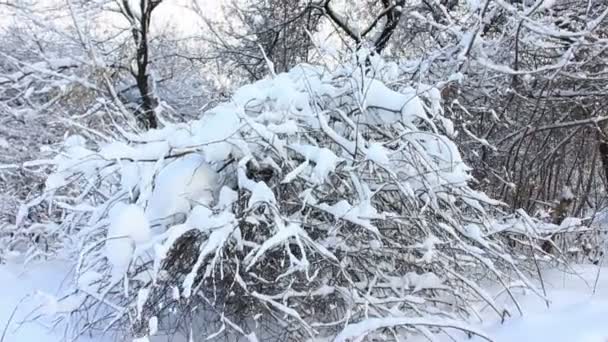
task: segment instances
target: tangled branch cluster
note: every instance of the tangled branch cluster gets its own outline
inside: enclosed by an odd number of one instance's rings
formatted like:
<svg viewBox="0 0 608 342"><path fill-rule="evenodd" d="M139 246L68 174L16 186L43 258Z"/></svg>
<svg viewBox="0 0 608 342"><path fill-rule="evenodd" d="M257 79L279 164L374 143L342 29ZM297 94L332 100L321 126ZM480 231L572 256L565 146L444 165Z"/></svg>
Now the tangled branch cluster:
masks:
<svg viewBox="0 0 608 342"><path fill-rule="evenodd" d="M304 65L238 89L232 100L206 112L200 120L174 125L95 147L80 137L70 137L54 161L57 170L47 179L45 201L62 208L61 227L78 256L74 293L55 305L56 312L71 320L78 332L130 326L129 336L145 338L164 330L199 336L242 335L250 340L328 338L343 341L369 335L384 339L416 333L428 336L452 328L483 335L461 322L477 316L476 304L483 300L501 317L511 314L477 284L483 280L499 282L509 294L512 286L532 286L508 248L491 228L487 208L498 204L467 185L471 178L451 137L455 134L450 121L443 117L439 90L420 84L416 90L400 81L400 66L360 52L353 61L334 68Z"/></svg>

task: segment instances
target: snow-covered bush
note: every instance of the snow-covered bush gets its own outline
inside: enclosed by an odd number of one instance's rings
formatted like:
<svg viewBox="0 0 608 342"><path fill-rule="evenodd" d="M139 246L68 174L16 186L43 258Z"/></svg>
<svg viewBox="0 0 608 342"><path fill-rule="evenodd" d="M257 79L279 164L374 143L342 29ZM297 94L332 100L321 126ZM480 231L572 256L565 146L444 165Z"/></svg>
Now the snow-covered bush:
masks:
<svg viewBox="0 0 608 342"><path fill-rule="evenodd" d="M77 28L67 23L59 23L57 18L68 15L73 8L46 11L34 10L36 1L5 11L7 7L0 5L0 16L16 20L0 24L0 39L3 43L0 47L0 264L6 258L26 254L32 257L43 257L54 253L58 231L32 228L32 223L48 219L49 209L34 200L39 195L49 170L45 160L53 156L53 150L68 136L77 132L89 140L106 141L121 139L122 132L137 130L136 114L142 105L133 77L126 66L130 61L118 47L123 45L122 40L106 39L89 33L85 35L77 34ZM196 110L213 99L210 94L212 81L203 74L211 74L197 66L172 57L148 72L155 94L160 100L158 108L159 121L182 121L197 114ZM155 37L155 49L165 51L165 55L179 54L186 49L176 41L170 43ZM21 205L35 207L25 215L17 215L20 219L15 222L15 214ZM81 14L72 18L83 22L96 15ZM98 4L88 5L97 13L102 10ZM94 47L84 40L101 44ZM126 39L131 39L130 31Z"/></svg>
<svg viewBox="0 0 608 342"><path fill-rule="evenodd" d="M45 201L63 213L57 224L68 237L64 243L77 257L73 294L51 306L53 312L71 320L79 331L131 327L127 335L140 338L162 332L180 331L199 339L227 334L240 335L251 341L288 338L345 341L372 335L383 340L415 333L430 336L447 328L470 330L462 321L478 316L474 306L481 299L503 318L509 313L478 285L481 280L499 282L509 294L510 286L531 286L497 233L491 231L487 208L497 204L467 185L471 178L451 137L455 134L451 122L442 116L441 97L436 88L419 83L414 88L401 79L398 65L361 55L334 69L304 64L237 90L231 100L204 113L198 120L130 136L128 140L97 145L78 136L69 137L54 160L56 171L47 178Z"/></svg>
<svg viewBox="0 0 608 342"><path fill-rule="evenodd" d="M529 216L524 210L520 209L514 213L497 217L490 224L489 234L501 234L510 245L517 248L512 249L512 254L517 254L519 259L530 259L534 258L538 261L557 263L559 265L574 263L587 263L600 264L606 251L607 242L605 225L606 214L603 210L585 218L565 217L559 224L551 222L550 216L546 213L540 213L533 217Z"/></svg>

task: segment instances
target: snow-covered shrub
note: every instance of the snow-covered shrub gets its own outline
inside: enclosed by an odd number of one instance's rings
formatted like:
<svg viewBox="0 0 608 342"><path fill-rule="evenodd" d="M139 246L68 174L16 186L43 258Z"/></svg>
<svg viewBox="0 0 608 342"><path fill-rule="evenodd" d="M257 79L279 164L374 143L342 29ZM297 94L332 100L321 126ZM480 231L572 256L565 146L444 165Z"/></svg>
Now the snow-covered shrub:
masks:
<svg viewBox="0 0 608 342"><path fill-rule="evenodd" d="M0 38L3 42L0 51L0 260L20 254L40 257L57 249L55 231L26 228L34 222L46 221L51 211L34 199L39 196L49 171L46 159L53 157L55 148L68 136L76 132L91 140L111 141L121 139L123 131L136 131L137 122L133 114L141 105L130 74L125 75L115 72L115 68L125 70L112 63L105 63L101 58L91 61L87 52L80 49L87 44L77 44L60 34L58 38L52 33L26 30L17 25L6 32L0 28ZM183 120L186 116L183 112L195 114L194 110L212 99L201 89L211 82L202 76L203 71L193 72L182 62L177 61L150 72L150 77L164 78L162 86L156 87L162 108L161 119L169 121ZM27 209L27 213L20 213L15 217L19 207ZM119 56L104 56L109 60L118 60ZM170 46L176 51L181 51L179 46ZM165 78L166 74L172 74L172 79ZM43 40L37 33L44 34Z"/></svg>
<svg viewBox="0 0 608 342"><path fill-rule="evenodd" d="M570 264L570 262L599 264L603 259L607 244L605 222L605 212L599 212L587 218L565 217L560 224L552 223L549 217L542 214L534 217L529 216L526 212L520 209L514 213L495 218L490 225L489 234L501 234L507 242L518 249L511 250L522 260L535 259L539 261L545 261Z"/></svg>
<svg viewBox="0 0 608 342"><path fill-rule="evenodd" d="M194 334L197 340L227 334L241 335L251 341L293 338L298 340L331 338L341 342L372 334L382 340L417 333L429 336L446 328L470 330L462 321L477 316L475 305L483 300L502 318L509 313L477 284L483 280L500 282L509 294L510 286L530 285L496 232L491 232L487 208L497 203L470 188L468 170L450 136L455 135L451 122L442 116L440 92L431 86L419 84L414 88L401 81L398 65L364 57L331 70L322 66L302 65L239 89L230 100L204 113L199 120L167 127L98 146L78 136L69 137L54 161L57 170L46 179L46 201L64 213L57 223L70 238L66 241L77 257L74 293L63 301L66 305L53 305L55 313L74 319L75 326L91 331L129 326L131 337L151 336L160 331Z"/></svg>

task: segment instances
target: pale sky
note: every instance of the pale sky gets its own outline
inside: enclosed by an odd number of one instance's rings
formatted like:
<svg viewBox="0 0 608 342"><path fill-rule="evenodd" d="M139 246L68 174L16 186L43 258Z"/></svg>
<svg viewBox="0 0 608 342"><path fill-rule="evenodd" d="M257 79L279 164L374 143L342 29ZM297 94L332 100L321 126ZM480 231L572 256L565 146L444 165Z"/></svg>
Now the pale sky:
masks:
<svg viewBox="0 0 608 342"><path fill-rule="evenodd" d="M202 28L202 22L197 13L187 7L192 7L192 1L196 1L203 10L203 14L209 18L216 18L222 15L221 10L222 0L164 0L153 13L152 30L158 32L158 30L164 30L173 28L180 33L187 35L201 33ZM66 9L64 13L57 13L58 18L53 24L58 24L63 21L72 21L68 16L67 4L69 0L35 0L36 9L43 13L48 14L47 8L55 8ZM108 28L115 26L122 26L123 20L119 15L111 13L105 13L99 18L101 26L107 22ZM0 5L0 28L3 28L14 21L11 7ZM138 3L140 0L129 0L134 3ZM16 0L15 4L19 4L20 0ZM133 7L138 9L138 5ZM59 19L60 15L64 18Z"/></svg>

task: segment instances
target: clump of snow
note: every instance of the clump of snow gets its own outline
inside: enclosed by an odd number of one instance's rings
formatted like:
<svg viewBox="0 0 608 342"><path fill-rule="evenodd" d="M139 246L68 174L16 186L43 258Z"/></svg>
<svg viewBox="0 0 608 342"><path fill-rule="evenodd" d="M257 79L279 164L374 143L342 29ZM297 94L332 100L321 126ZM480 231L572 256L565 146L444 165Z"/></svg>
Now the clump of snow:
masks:
<svg viewBox="0 0 608 342"><path fill-rule="evenodd" d="M148 324L149 334L152 336L156 335L156 334L158 331L158 319L156 316L149 318Z"/></svg>
<svg viewBox="0 0 608 342"><path fill-rule="evenodd" d="M371 160L381 165L385 165L389 164L389 155L387 149L382 146L382 144L376 143L371 143L367 151L367 159Z"/></svg>
<svg viewBox="0 0 608 342"><path fill-rule="evenodd" d="M318 207L323 210L328 212L338 219L343 219L366 228L375 233L379 233L376 227L371 223L370 218L381 218L372 206L365 203L361 203L355 206L351 205L347 200L342 200L330 206L325 203L321 203Z"/></svg>
<svg viewBox="0 0 608 342"><path fill-rule="evenodd" d="M147 216L152 220L165 218L177 213L188 213L193 204L200 204L209 205L213 202L213 198L217 185L217 174L207 163L203 156L195 154L189 154L171 162L159 172L154 181L154 189L152 190L146 211Z"/></svg>
<svg viewBox="0 0 608 342"><path fill-rule="evenodd" d="M124 275L128 269L136 246L147 242L151 237L151 233L149 223L143 210L137 205L118 203L109 211L109 225L105 245L105 255L112 267L112 273L115 278Z"/></svg>
<svg viewBox="0 0 608 342"><path fill-rule="evenodd" d="M319 148L314 146L295 144L290 146L293 150L304 156L308 160L313 161L315 164L311 174L311 179L313 182L321 184L325 181L330 172L334 171L336 166L340 160L332 151L326 148Z"/></svg>
<svg viewBox="0 0 608 342"><path fill-rule="evenodd" d="M560 194L559 198L560 200L571 201L575 199L575 197L570 187L567 186L563 188L561 193Z"/></svg>
<svg viewBox="0 0 608 342"><path fill-rule="evenodd" d="M0 148L4 148L8 149L10 146L9 142L4 138L2 137L0 137Z"/></svg>

